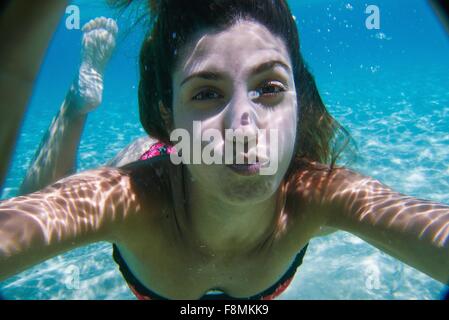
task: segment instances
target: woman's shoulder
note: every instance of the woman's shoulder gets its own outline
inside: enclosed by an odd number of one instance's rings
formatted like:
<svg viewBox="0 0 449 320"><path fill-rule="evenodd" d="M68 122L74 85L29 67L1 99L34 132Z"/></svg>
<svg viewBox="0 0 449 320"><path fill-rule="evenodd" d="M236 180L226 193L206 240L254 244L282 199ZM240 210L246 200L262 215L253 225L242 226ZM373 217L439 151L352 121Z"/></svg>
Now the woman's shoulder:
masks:
<svg viewBox="0 0 449 320"><path fill-rule="evenodd" d="M130 189L133 196L132 201L138 204L136 212L131 216L120 226L116 229L118 241L126 242L130 239L135 239L138 235L146 232L153 233L152 237L160 233L159 230L166 222L167 214L174 211L177 207L179 203L185 203L179 198L181 194L178 189L182 186L179 173L181 168L171 163L169 155L161 155L156 157L134 162L118 169L126 175L129 179Z"/></svg>
<svg viewBox="0 0 449 320"><path fill-rule="evenodd" d="M298 193L299 192L304 193L308 191L310 192L322 187L326 184L329 183L332 176L335 176L337 168L318 162L305 159L296 159L294 163L293 168L288 176L287 183L292 192Z"/></svg>
<svg viewBox="0 0 449 320"><path fill-rule="evenodd" d="M136 139L123 149L112 159L107 163L107 166L116 167L120 167L133 162L139 160L143 154L147 152L152 146L158 142L157 140L148 136L144 136Z"/></svg>
<svg viewBox="0 0 449 320"><path fill-rule="evenodd" d="M340 185L343 183L347 184L353 182L355 178L362 177L362 175L347 167L343 166L331 165L305 159L297 159L295 163L292 173L288 178L288 182L289 186L294 188L294 190L304 192L308 190L322 191L326 190L330 187Z"/></svg>
<svg viewBox="0 0 449 320"><path fill-rule="evenodd" d="M363 176L349 168L342 166L333 166L314 161L310 161L306 159L296 160L294 169L287 179L286 185L289 195L294 198L299 203L321 207L335 207L335 200L343 198L342 190L352 190L355 184L361 184Z"/></svg>
<svg viewBox="0 0 449 320"><path fill-rule="evenodd" d="M157 156L145 158L140 157L140 160L128 164L119 168L118 169L129 177L134 188L143 198L153 198L152 194L160 198L160 196L169 192L170 186L170 177L176 168L172 163L168 154L161 154Z"/></svg>

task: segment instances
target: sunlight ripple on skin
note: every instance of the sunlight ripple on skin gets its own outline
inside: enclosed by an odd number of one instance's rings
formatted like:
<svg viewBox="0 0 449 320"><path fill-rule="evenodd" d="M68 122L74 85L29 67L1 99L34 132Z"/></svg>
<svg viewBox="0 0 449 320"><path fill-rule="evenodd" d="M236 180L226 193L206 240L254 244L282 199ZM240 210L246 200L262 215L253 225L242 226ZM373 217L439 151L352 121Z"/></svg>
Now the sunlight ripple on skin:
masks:
<svg viewBox="0 0 449 320"><path fill-rule="evenodd" d="M298 185L301 189L297 190L306 197L315 192L306 187L309 185L317 185L316 190L326 190L334 183L339 186L339 190L330 197L334 200L339 198L346 199L347 207L355 210L355 215L359 221L364 221L374 226L378 225L389 227L396 225L397 231L401 233L418 228L419 238L426 238L430 236L433 243L439 247L447 250L449 235L449 223L447 222L449 215L449 207L443 204L431 203L430 201L417 199L395 192L380 182L369 178L359 180L359 183L351 183L350 179L343 180L344 182L335 183L340 179L344 179L345 173L345 168L339 168L329 175L324 172L310 171L304 170L297 178L303 181ZM317 201L326 201L326 191L322 199L317 199Z"/></svg>
<svg viewBox="0 0 449 320"><path fill-rule="evenodd" d="M22 215L34 221L34 226L26 226L30 228L39 228L45 244L61 241L62 235L73 235L84 233L90 229L98 229L104 220L120 220L126 218L125 213L140 211L140 206L136 201L136 196L131 192L132 188L129 178L124 176L120 171L103 170L99 169L64 179L53 185L39 192L9 200L3 201L0 211L9 214ZM0 241L0 250L8 256L19 249L15 243ZM28 239L28 229L24 227L21 239ZM94 197L83 190L98 190ZM38 213L31 214L29 208L31 207ZM0 235L0 239L9 239L6 235ZM41 194L45 195L43 200Z"/></svg>

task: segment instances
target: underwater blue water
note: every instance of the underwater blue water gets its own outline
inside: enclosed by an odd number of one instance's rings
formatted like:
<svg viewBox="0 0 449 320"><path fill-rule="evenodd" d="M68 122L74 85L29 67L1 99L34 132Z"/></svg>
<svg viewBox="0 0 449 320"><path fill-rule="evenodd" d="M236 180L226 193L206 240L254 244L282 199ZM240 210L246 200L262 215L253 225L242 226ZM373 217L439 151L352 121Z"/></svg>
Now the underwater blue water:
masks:
<svg viewBox="0 0 449 320"><path fill-rule="evenodd" d="M291 0L290 3L300 31L302 53L316 78L322 96L329 110L351 133L359 148L357 161L350 165L354 169L378 179L398 191L406 194L449 204L449 39L424 0L376 0L372 3L361 1ZM344 232L338 232L326 237L312 240L304 261L292 284L280 298L285 299L438 299L444 287L441 283L383 253L356 237ZM105 6L103 1L76 0L72 2L80 7L82 23L101 15L117 18L121 30L116 51L107 69L103 104L89 116L80 146L78 165L80 170L98 167L103 164L134 139L145 134L138 121L137 102L138 68L137 59L145 25L131 27L135 14L120 15ZM111 246L106 243L98 243L69 252L47 261L5 281L0 287L6 298L15 299L134 299L111 257ZM2 198L14 196L44 132L59 108L78 68L81 30L67 30L62 20L42 68L25 120ZM370 4L380 7L381 30L368 30L365 26L365 7ZM71 284L71 278L79 272L80 282L75 289Z"/></svg>

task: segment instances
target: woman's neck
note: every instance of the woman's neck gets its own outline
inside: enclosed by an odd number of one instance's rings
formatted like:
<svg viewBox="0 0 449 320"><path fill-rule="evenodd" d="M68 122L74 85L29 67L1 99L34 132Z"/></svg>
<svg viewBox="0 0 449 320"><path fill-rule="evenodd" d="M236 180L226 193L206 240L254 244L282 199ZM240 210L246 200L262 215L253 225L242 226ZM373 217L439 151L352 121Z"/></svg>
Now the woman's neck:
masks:
<svg viewBox="0 0 449 320"><path fill-rule="evenodd" d="M207 187L188 178L188 170L184 168L185 172L186 208L185 231L197 250L211 256L233 256L253 253L260 249L274 236L280 212L280 194L279 190L265 200L256 203L240 204L236 205L225 201L210 193Z"/></svg>

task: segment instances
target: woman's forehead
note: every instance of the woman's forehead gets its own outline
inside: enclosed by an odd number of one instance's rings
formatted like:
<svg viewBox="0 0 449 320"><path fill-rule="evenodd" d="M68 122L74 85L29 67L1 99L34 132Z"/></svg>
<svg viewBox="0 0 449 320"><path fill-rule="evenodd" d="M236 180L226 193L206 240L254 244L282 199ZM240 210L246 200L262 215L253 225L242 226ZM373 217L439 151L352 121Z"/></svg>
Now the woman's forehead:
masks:
<svg viewBox="0 0 449 320"><path fill-rule="evenodd" d="M235 23L231 26L218 32L205 32L194 41L194 50L200 53L206 51L221 49L228 47L233 47L237 46L240 47L251 46L260 48L284 46L283 41L262 24L258 22L244 20Z"/></svg>
<svg viewBox="0 0 449 320"><path fill-rule="evenodd" d="M231 27L219 32L204 32L188 43L185 48L181 56L175 72L180 76L193 71L209 66L214 66L218 68L242 68L246 65L254 65L254 63L262 63L271 60L279 60L287 65L291 65L289 54L285 44L283 40L269 31L266 27L259 23L250 21L243 21L235 24Z"/></svg>

